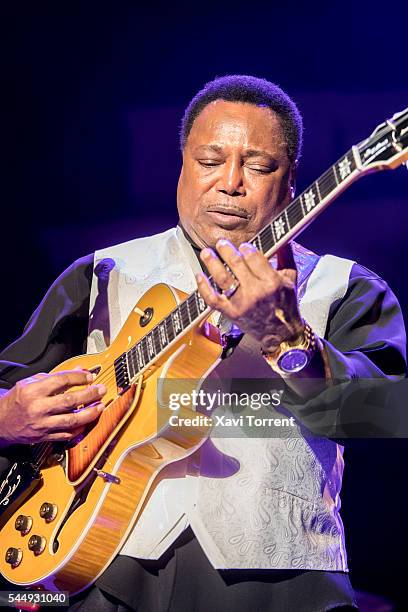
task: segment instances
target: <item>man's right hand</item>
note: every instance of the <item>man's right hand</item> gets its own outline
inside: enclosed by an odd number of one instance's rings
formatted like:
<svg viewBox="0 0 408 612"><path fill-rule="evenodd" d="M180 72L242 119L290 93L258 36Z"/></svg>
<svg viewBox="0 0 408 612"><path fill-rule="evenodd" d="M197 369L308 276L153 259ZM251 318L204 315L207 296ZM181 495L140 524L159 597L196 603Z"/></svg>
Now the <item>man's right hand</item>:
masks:
<svg viewBox="0 0 408 612"><path fill-rule="evenodd" d="M83 370L71 370L48 374L41 373L17 382L15 386L6 393L0 397L0 446L17 443L26 444L47 441L67 441L71 440L81 433L87 424L93 421L100 415L104 408L101 399L106 392L106 387L100 384L92 385L94 378L91 373ZM87 385L84 389L69 391L72 387ZM84 407L78 410L79 405Z"/></svg>

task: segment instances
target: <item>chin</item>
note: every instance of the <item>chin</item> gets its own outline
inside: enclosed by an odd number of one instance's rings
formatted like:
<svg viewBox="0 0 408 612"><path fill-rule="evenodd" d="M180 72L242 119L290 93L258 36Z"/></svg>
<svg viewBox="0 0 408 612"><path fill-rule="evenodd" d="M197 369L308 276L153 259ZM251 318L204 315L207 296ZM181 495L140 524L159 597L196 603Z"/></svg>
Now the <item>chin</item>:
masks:
<svg viewBox="0 0 408 612"><path fill-rule="evenodd" d="M208 231L206 232L206 236L205 240L209 247L214 248L216 243L219 239L226 239L233 243L237 248L241 243L249 240L246 235L244 235L242 231L234 230L228 230L223 228L213 227Z"/></svg>

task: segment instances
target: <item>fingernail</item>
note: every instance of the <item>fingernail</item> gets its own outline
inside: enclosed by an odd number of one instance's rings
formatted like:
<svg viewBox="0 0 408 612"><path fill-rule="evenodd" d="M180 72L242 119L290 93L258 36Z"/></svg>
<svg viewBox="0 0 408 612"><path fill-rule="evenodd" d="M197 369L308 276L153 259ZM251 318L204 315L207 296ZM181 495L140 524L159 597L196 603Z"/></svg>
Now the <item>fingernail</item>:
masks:
<svg viewBox="0 0 408 612"><path fill-rule="evenodd" d="M97 407L98 412L103 412L104 408L105 410L105 405L101 403L102 404L98 404Z"/></svg>
<svg viewBox="0 0 408 612"><path fill-rule="evenodd" d="M94 379L94 374L93 374L89 372L86 375L86 379L88 382L92 382Z"/></svg>
<svg viewBox="0 0 408 612"><path fill-rule="evenodd" d="M219 239L216 244L217 248L219 246L225 246L230 245L230 242L228 240L224 239Z"/></svg>
<svg viewBox="0 0 408 612"><path fill-rule="evenodd" d="M96 385L96 389L97 389L99 394L102 395L104 395L105 394L107 390L105 385L101 384L97 384L99 385Z"/></svg>
<svg viewBox="0 0 408 612"><path fill-rule="evenodd" d="M251 251L251 252L256 250L255 246L250 243L246 242L244 242L239 246L239 250L244 251Z"/></svg>
<svg viewBox="0 0 408 612"><path fill-rule="evenodd" d="M206 259L210 258L213 254L212 250L208 248L204 248L201 252L201 254L202 258Z"/></svg>

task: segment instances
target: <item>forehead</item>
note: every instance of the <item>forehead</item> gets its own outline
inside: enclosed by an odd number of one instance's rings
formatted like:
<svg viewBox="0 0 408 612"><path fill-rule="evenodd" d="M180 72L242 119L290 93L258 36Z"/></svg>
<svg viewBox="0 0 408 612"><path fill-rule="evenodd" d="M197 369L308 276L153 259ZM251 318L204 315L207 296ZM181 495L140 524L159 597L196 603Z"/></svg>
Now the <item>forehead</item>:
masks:
<svg viewBox="0 0 408 612"><path fill-rule="evenodd" d="M286 144L280 120L276 113L267 107L243 103L228 102L223 100L216 100L205 107L194 122L187 140L187 145L194 147L210 144L215 144L225 147L256 148L272 152L286 152Z"/></svg>

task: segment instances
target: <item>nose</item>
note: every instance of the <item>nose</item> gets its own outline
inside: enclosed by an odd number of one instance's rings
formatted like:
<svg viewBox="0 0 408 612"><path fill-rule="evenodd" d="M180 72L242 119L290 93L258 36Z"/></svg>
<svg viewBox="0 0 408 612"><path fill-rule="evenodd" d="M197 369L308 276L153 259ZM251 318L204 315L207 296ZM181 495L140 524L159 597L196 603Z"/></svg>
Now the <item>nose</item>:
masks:
<svg viewBox="0 0 408 612"><path fill-rule="evenodd" d="M225 162L222 167L222 173L218 182L217 189L219 192L224 193L230 196L243 196L246 194L244 182L243 168L239 159L230 159Z"/></svg>

